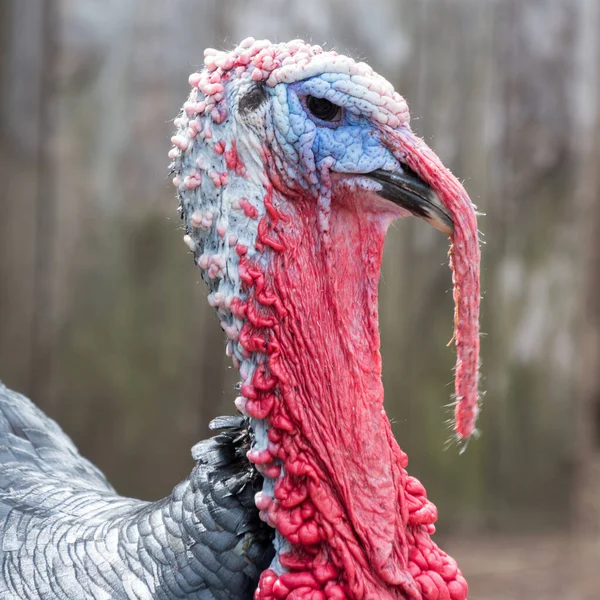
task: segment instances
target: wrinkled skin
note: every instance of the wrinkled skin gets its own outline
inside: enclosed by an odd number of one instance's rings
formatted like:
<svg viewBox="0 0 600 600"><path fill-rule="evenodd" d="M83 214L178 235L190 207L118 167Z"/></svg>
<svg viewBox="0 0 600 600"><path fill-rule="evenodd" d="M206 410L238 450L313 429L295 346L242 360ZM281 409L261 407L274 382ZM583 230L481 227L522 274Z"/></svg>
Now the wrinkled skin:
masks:
<svg viewBox="0 0 600 600"><path fill-rule="evenodd" d="M277 45L248 39L230 53L207 51L204 71L191 76L192 93L176 123L179 127L170 156L187 229L185 239L210 288L209 302L216 308L229 341L228 350L243 379L237 407L252 418L257 437L248 457L265 476L265 486L255 501L264 519L277 529L276 556L271 569L264 572L254 598L313 599L467 598L467 584L453 561L430 540L437 514L420 483L406 473L407 459L396 442L383 407L377 307L377 289L385 233L391 221L415 211L381 197L383 188L373 173L379 169L402 176L410 171L437 193L436 207L451 219L452 254L456 306L455 335L458 356L456 382L456 433L462 439L472 433L477 411L479 252L475 212L463 188L425 144L410 132L407 103L367 65L298 41Z"/></svg>

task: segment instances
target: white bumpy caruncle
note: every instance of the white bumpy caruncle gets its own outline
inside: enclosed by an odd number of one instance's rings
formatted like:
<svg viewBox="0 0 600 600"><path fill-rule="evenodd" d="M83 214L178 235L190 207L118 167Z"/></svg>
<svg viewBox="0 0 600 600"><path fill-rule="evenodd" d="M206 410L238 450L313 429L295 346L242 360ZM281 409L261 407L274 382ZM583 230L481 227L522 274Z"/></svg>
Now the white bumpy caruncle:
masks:
<svg viewBox="0 0 600 600"><path fill-rule="evenodd" d="M204 95L194 87L184 107L174 122L177 130L169 156L173 161L170 167L180 203L180 210L187 225L184 241L191 251L209 289L208 303L216 309L222 327L228 338L226 352L240 372L242 383L251 383L255 368L259 361L266 360L266 355L247 352L238 342L239 333L244 322L232 314L231 303L234 297L246 300L238 270L240 258L235 248L239 244L246 246L249 259L265 260L255 247L260 219L265 215L264 197L268 183L263 165L256 161L261 152L260 142L249 130L240 131L240 125L230 112L220 123L208 114L197 113L188 107L198 106ZM266 450L268 445L268 426L265 420L249 418L254 433L252 449L258 451ZM289 544L277 531L274 542L276 553L271 568L279 574L286 570L279 563L278 556ZM228 169L225 152L233 147L243 167ZM275 480L264 475L263 495L273 497ZM240 396L234 402L243 415L246 399ZM248 215L249 206L254 214Z"/></svg>

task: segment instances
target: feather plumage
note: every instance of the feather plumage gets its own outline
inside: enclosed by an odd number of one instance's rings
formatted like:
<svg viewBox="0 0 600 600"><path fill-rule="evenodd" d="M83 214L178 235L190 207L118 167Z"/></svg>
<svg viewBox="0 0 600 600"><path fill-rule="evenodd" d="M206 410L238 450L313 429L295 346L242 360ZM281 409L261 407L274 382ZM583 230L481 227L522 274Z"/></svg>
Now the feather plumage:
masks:
<svg viewBox="0 0 600 600"><path fill-rule="evenodd" d="M176 486L170 496L156 502L147 502L119 496L99 470L79 454L74 444L58 425L25 397L0 384L0 594L3 600L171 599L182 598L226 600L251 598L260 574L272 558L271 530L260 521L252 498L261 485L260 476L245 458L251 436L245 418L222 417L213 421L212 428L225 430L194 447L193 454L197 462L189 477Z"/></svg>

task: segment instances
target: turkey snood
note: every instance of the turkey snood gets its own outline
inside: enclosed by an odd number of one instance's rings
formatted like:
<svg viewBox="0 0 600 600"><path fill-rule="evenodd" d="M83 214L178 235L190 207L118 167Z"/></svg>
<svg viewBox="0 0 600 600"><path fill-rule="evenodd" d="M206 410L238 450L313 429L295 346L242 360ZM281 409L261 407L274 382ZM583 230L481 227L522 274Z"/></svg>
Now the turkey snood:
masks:
<svg viewBox="0 0 600 600"><path fill-rule="evenodd" d="M247 457L266 478L255 502L263 518L276 529L275 559L262 575L255 599L465 599L468 586L453 560L430 540L437 514L422 485L406 473L407 459L395 440L383 406L377 294L385 232L392 220L411 214L424 218L450 236L455 303L456 383L456 436L463 440L473 432L478 404L479 251L475 211L464 189L427 146L411 132L407 104L386 81L365 64L298 40L283 44L247 39L231 52L205 51L205 70L190 76L192 91L177 120L170 158L186 228L185 239L209 287L209 301L216 309L228 339L227 350L242 378L238 409L251 418L255 439Z"/></svg>

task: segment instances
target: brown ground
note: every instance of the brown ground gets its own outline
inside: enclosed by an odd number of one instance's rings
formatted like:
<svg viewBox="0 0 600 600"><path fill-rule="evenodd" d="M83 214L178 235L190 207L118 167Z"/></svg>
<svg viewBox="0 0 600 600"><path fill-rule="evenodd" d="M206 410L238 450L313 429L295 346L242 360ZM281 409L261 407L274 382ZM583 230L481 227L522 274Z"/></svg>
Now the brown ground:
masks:
<svg viewBox="0 0 600 600"><path fill-rule="evenodd" d="M451 538L445 541L444 547L458 562L470 585L469 600L600 600L600 537L589 538L555 534L546 536L517 536L467 540Z"/></svg>

